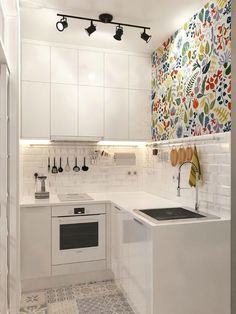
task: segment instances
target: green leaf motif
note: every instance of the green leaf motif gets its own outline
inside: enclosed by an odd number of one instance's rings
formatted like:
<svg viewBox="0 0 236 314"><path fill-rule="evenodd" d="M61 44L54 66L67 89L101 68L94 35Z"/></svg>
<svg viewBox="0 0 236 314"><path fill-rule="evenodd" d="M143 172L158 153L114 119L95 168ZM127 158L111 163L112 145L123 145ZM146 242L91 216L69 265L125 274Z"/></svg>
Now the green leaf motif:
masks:
<svg viewBox="0 0 236 314"><path fill-rule="evenodd" d="M204 13L204 9L203 8L199 14L199 18L202 23L203 21Z"/></svg>
<svg viewBox="0 0 236 314"><path fill-rule="evenodd" d="M193 111L191 107L190 112L190 117L191 119L193 115Z"/></svg>
<svg viewBox="0 0 236 314"><path fill-rule="evenodd" d="M205 76L203 80L201 90L201 92L204 96L206 82L207 78L207 76Z"/></svg>
<svg viewBox="0 0 236 314"><path fill-rule="evenodd" d="M204 57L201 53L199 56L199 60L202 61Z"/></svg>
<svg viewBox="0 0 236 314"><path fill-rule="evenodd" d="M202 112L199 116L199 120L202 126L203 126L204 117L204 113Z"/></svg>
<svg viewBox="0 0 236 314"><path fill-rule="evenodd" d="M185 112L184 117L184 122L186 125L188 121L187 112Z"/></svg>
<svg viewBox="0 0 236 314"><path fill-rule="evenodd" d="M205 103L204 109L204 113L207 115L209 112L209 107L207 103Z"/></svg>
<svg viewBox="0 0 236 314"><path fill-rule="evenodd" d="M182 55L185 55L187 52L189 50L190 46L189 42L185 42L182 49Z"/></svg>
<svg viewBox="0 0 236 314"><path fill-rule="evenodd" d="M208 54L209 54L210 50L210 46L208 40L205 47L205 53Z"/></svg>
<svg viewBox="0 0 236 314"><path fill-rule="evenodd" d="M198 72L195 72L189 81L186 89L186 93L188 96L191 92L196 79L198 75Z"/></svg>
<svg viewBox="0 0 236 314"><path fill-rule="evenodd" d="M176 99L176 104L179 106L181 102L181 99L179 98Z"/></svg>
<svg viewBox="0 0 236 314"><path fill-rule="evenodd" d="M215 104L215 100L213 100L210 105L210 110L212 110L214 108Z"/></svg>
<svg viewBox="0 0 236 314"><path fill-rule="evenodd" d="M231 66L230 64L226 70L225 74L228 75L231 73Z"/></svg>
<svg viewBox="0 0 236 314"><path fill-rule="evenodd" d="M207 73L210 67L211 61L209 61L202 69L202 73L205 74Z"/></svg>

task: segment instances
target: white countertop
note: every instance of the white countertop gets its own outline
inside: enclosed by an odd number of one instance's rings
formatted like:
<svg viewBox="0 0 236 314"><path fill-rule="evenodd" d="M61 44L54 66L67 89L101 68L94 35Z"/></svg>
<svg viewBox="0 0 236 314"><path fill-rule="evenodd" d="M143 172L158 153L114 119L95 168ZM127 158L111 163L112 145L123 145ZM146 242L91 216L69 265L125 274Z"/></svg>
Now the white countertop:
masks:
<svg viewBox="0 0 236 314"><path fill-rule="evenodd" d="M86 193L93 198L93 200L83 201L60 201L57 195L50 195L49 199L42 200L38 200L33 197L25 197L21 199L20 206L23 207L36 207L49 206L68 205L94 203L112 203L122 209L132 214L136 218L144 223L149 226L168 225L188 223L205 222L211 220L220 220L213 216L208 217L205 220L201 219L192 219L164 221L158 221L155 223L134 212L134 209L166 208L170 207L174 207L183 206L179 203L177 203L164 198L160 197L141 191L137 192L118 192L96 193Z"/></svg>

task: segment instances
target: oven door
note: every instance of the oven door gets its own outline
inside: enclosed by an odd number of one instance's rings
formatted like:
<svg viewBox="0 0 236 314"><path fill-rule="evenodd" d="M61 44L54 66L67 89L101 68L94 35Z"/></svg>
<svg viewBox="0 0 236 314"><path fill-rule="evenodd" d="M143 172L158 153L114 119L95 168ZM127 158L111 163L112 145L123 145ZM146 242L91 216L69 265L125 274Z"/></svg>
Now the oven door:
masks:
<svg viewBox="0 0 236 314"><path fill-rule="evenodd" d="M99 215L78 216L68 217L52 217L52 265L81 262L90 261L101 260L106 258L106 249L105 240L106 236L105 223L105 217L104 213Z"/></svg>

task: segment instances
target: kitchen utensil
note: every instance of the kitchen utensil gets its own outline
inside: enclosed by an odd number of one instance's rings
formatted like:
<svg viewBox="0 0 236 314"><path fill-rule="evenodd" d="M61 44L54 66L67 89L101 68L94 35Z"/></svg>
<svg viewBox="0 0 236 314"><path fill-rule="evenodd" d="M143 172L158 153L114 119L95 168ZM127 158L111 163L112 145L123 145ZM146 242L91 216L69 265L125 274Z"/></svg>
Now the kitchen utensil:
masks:
<svg viewBox="0 0 236 314"><path fill-rule="evenodd" d="M67 162L65 167L65 171L68 172L70 172L69 159L67 156Z"/></svg>
<svg viewBox="0 0 236 314"><path fill-rule="evenodd" d="M56 166L56 160L54 156L54 163L52 169L52 174L57 174L58 172L58 170Z"/></svg>
<svg viewBox="0 0 236 314"><path fill-rule="evenodd" d="M178 162L178 152L176 148L172 148L171 152L170 153L170 158L171 164L174 168L177 164Z"/></svg>
<svg viewBox="0 0 236 314"><path fill-rule="evenodd" d="M50 162L50 157L48 157L48 173L49 173L51 169Z"/></svg>
<svg viewBox="0 0 236 314"><path fill-rule="evenodd" d="M90 168L86 166L86 159L84 156L84 165L82 167L83 172L84 171L88 171L89 169Z"/></svg>
<svg viewBox="0 0 236 314"><path fill-rule="evenodd" d="M77 157L75 157L75 166L73 168L74 173L75 172L79 172L80 170L80 169L77 164Z"/></svg>
<svg viewBox="0 0 236 314"><path fill-rule="evenodd" d="M58 172L62 173L63 172L62 163L62 158L60 156L60 165L58 169Z"/></svg>
<svg viewBox="0 0 236 314"><path fill-rule="evenodd" d="M187 161L191 161L192 159L193 154L193 150L191 146L188 146L186 149L186 159Z"/></svg>
<svg viewBox="0 0 236 314"><path fill-rule="evenodd" d="M178 160L179 164L181 164L185 162L186 160L186 152L184 147L180 147L178 151L178 158L179 156Z"/></svg>

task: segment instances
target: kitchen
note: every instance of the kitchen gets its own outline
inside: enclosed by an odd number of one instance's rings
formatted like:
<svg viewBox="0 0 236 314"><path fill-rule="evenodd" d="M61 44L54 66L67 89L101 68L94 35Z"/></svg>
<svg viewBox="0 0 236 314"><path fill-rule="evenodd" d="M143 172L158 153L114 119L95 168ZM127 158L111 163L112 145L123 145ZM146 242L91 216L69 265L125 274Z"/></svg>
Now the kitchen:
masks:
<svg viewBox="0 0 236 314"><path fill-rule="evenodd" d="M1 212L1 290L0 313L98 313L177 314L183 313L220 314L233 313L231 306L231 127L231 1L223 0L170 3L162 1L158 6L154 1L132 3L104 1L99 5L91 1L76 1L43 0L13 0L1 5L1 122Z"/></svg>

